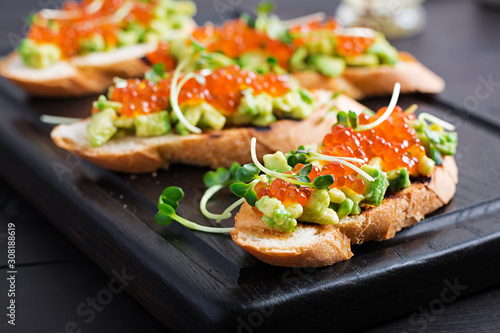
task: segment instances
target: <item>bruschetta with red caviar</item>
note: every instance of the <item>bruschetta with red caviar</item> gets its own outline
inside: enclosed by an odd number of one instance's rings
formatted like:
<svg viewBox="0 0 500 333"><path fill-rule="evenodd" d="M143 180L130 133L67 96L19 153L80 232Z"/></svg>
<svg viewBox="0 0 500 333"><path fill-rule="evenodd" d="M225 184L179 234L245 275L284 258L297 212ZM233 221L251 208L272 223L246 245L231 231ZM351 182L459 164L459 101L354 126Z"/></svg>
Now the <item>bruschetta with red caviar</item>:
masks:
<svg viewBox="0 0 500 333"><path fill-rule="evenodd" d="M102 93L111 85L115 76L127 78L142 77L149 67L140 59L148 53L155 50L159 41L188 35L196 25L191 17L195 14L196 8L195 3L188 1L158 0L83 0L80 2L68 1L64 3L61 10L44 9L32 16L29 30L26 37L20 44L16 51L6 58L0 65L0 74L19 86L31 95L47 97L68 97Z"/></svg>
<svg viewBox="0 0 500 333"><path fill-rule="evenodd" d="M246 15L239 19L227 21L221 27L209 24L196 28L191 36L209 51L215 54L213 61L208 62L203 59L193 59L192 68L196 69L207 68L237 64L244 69L249 69L262 73L275 71L292 73L304 87L314 89L329 89L342 92L351 97L357 99L365 97L390 94L395 83L400 81L402 92L440 93L444 88L444 81L406 52L398 52L380 33L368 28L344 28L333 19L321 20L316 19L307 23L284 23L275 16L268 15L269 6L259 5L256 19ZM185 38L178 38L160 44L157 50L147 55L150 63L163 63L166 68L173 68L193 49L192 40Z"/></svg>
<svg viewBox="0 0 500 333"><path fill-rule="evenodd" d="M295 79L287 75L274 73L260 74L233 65L212 70L182 73L182 67L190 61L188 57L173 73L164 73L157 67L143 79L116 80L106 96L102 95L93 103L92 118L69 125L59 125L50 134L57 145L105 168L117 171L135 173L150 172L173 163L181 163L213 167L228 166L233 162L247 163L251 160L247 145L250 137L259 137L259 156L281 149L291 149L305 139L309 141L319 140L334 122L333 113L337 108L359 110L365 109L362 105L344 95L332 96L331 92L310 91L299 86Z"/></svg>
<svg viewBox="0 0 500 333"><path fill-rule="evenodd" d="M396 105L399 86L390 104L376 113L337 112L337 122L318 144L302 146L290 151L264 155L262 164L256 153L257 138L251 140L252 163L241 166L236 165L227 171L219 170L208 173L203 180L209 187L200 204L201 211L206 217L218 220L230 218L230 210L243 203L235 218L234 228L226 228L201 226L177 215L175 211L182 196L182 190L174 187L167 188L161 195L155 220L160 224L167 225L174 220L192 229L208 232L230 232L233 240L242 248L259 259L272 265L296 267L310 267L327 266L352 257L351 245L373 240L380 241L394 237L395 233L418 222L426 215L448 203L455 194L457 180L457 168L453 157L457 144L457 136L453 125L427 113L421 113L417 118L414 114L415 105L404 111ZM241 199L220 215L209 213L206 208L207 199L226 185Z"/></svg>

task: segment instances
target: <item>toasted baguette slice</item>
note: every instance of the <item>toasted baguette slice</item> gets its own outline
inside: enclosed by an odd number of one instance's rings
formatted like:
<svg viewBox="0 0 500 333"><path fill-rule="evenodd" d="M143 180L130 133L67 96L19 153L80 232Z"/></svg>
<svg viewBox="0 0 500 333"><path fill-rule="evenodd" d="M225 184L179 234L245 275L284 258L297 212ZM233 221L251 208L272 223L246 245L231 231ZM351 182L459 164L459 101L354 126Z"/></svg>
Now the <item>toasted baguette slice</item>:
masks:
<svg viewBox="0 0 500 333"><path fill-rule="evenodd" d="M373 96L387 95L391 93L396 82L401 82L401 93L439 93L443 91L445 86L444 80L415 59L411 54L403 52L399 52L400 61L394 66L388 65L384 65L373 67L349 67L343 72L341 76L333 78L325 76L313 71L296 72L294 75L304 87L311 89L327 89L337 91L343 91L346 95L356 99L360 99Z"/></svg>
<svg viewBox="0 0 500 333"><path fill-rule="evenodd" d="M75 97L101 93L111 86L115 77L127 78L142 77L149 67L142 59L146 54L155 50L158 44L138 44L120 48L107 52L97 52L84 56L73 57L65 61L60 61L49 67L42 69L36 69L26 66L17 52L11 54L0 63L0 74L14 83L31 95L43 97ZM197 23L190 19L187 24L175 34L178 35L186 35L193 30Z"/></svg>
<svg viewBox="0 0 500 333"><path fill-rule="evenodd" d="M269 228L246 202L235 217L235 228L231 233L232 239L242 248L259 259L272 265L292 267L316 267L325 266L348 259L353 255L351 251L351 244L360 244L367 241L375 240L379 241L392 238L395 234L403 228L408 227L423 219L425 215L432 212L448 203L455 193L457 180L457 168L453 157L445 157L442 166L436 167L431 177L421 182L415 182L408 188L396 194L386 197L380 206L364 210L360 215L349 216L343 219L335 226L328 226L305 223L298 223L298 230L292 233L283 233Z"/></svg>
<svg viewBox="0 0 500 333"><path fill-rule="evenodd" d="M233 162L246 163L251 161L249 146L252 137L256 137L259 143L257 149L259 157L278 150L287 151L295 149L303 142L319 142L336 121L332 115L327 114L327 108L320 108L304 120L299 121L291 120L280 120L265 128L247 127L230 128L218 131L207 131L200 134L193 134L185 136L170 134L158 137L141 138L134 136L112 139L100 147L94 148L88 143L87 128L88 120L83 121L68 125L59 125L52 131L51 136L53 140L58 146L100 166L111 170L132 173L144 173L167 167L173 163L183 163L214 168L222 166L229 167ZM339 109L360 112L366 108L349 97L341 95L336 98L336 104Z"/></svg>

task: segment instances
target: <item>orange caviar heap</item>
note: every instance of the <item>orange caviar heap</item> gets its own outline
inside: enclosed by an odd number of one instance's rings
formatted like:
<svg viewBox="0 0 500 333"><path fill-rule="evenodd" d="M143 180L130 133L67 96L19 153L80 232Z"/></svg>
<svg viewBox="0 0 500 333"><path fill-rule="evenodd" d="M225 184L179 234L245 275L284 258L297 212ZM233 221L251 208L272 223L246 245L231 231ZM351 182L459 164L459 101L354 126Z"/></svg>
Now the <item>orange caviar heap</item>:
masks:
<svg viewBox="0 0 500 333"><path fill-rule="evenodd" d="M297 48L311 41L319 41L325 38L335 38L340 55L345 56L351 56L363 53L366 49L374 43L374 38L344 35L337 33L342 26L333 19L329 19L324 22L316 21L294 27L289 31L293 42L289 44L280 40L271 38L264 32L251 27L242 19L228 21L220 27L209 25L197 28L192 34L193 38L203 45L210 52L220 52L231 58L238 58L247 53L257 51L262 51L266 54L275 58L279 65L284 68L288 68L288 63ZM156 51L149 54L147 58L152 63L164 63L167 70L175 68L176 60L169 52L169 46L167 42L162 42Z"/></svg>
<svg viewBox="0 0 500 333"><path fill-rule="evenodd" d="M406 168L411 176L418 176L417 167L418 163L425 155L425 149L421 144L414 129L410 127L409 122L416 119L414 115L404 113L400 107L396 106L390 117L374 128L369 130L356 132L351 128L338 124L333 126L331 133L326 134L322 144L318 149L319 153L330 156L360 158L366 162L375 157L382 158L385 172ZM314 166L309 174L311 181L322 175L333 175L335 182L329 188L348 188L360 194L364 191L366 183L361 179L356 177L356 171L337 162L322 161L322 167ZM304 206L312 193L310 187L302 187L298 188L293 184L276 178L270 185L262 181L255 186L255 191L259 200L264 196L274 197L285 203L298 203ZM364 114L359 115L359 124L364 125L375 122L379 117L383 115L387 108L385 107L379 110L376 115L369 117ZM294 174L300 171L305 166L299 162L293 169ZM361 163L352 163L358 167Z"/></svg>
<svg viewBox="0 0 500 333"><path fill-rule="evenodd" d="M146 25L153 19L153 10L159 0L153 0L149 2L133 1L133 6L124 19L119 22L113 17L124 4L126 0L102 0L102 4L97 10L93 10L91 6L95 6L95 0L83 0L80 2L68 1L63 4L62 11L65 14L58 18L46 18L41 12L36 15L28 33L27 38L37 43L50 43L58 45L61 48L63 57L67 58L76 55L80 47L81 40L91 38L96 35L102 35L107 45L111 47L117 46L118 42L118 31L130 22L137 22Z"/></svg>
<svg viewBox="0 0 500 333"><path fill-rule="evenodd" d="M195 78L191 79L182 87L178 99L179 105L188 104L208 103L225 115L229 115L236 111L245 89L251 89L254 95L265 93L273 97L280 97L291 90L291 82L287 76L271 73L260 75L250 71L241 70L239 66L230 66L215 70L205 77L205 84L201 84ZM112 89L111 100L123 104L119 114L131 117L135 115L152 113L168 109L171 85L171 78L155 82L145 79L131 79L119 84Z"/></svg>

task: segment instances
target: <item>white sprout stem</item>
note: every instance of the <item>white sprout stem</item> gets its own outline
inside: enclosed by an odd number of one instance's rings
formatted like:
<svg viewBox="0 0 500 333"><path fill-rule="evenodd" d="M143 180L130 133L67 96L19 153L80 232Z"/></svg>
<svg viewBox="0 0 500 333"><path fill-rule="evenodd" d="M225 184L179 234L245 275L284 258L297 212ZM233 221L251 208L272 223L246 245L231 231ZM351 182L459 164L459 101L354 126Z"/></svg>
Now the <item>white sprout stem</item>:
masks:
<svg viewBox="0 0 500 333"><path fill-rule="evenodd" d="M39 13L40 16L46 19L71 19L75 18L79 16L79 13L76 11L61 10L51 9L42 9Z"/></svg>
<svg viewBox="0 0 500 333"><path fill-rule="evenodd" d="M260 163L257 157L256 152L256 141L257 141L255 137L252 137L251 142L251 155L253 163L263 172L275 178L279 178L279 179L298 185L309 186L313 185L311 183L307 183L292 179L288 177L292 177L297 176L292 174L290 175L285 175L268 169Z"/></svg>
<svg viewBox="0 0 500 333"><path fill-rule="evenodd" d="M100 10L101 9L103 4L104 4L104 0L95 0L86 8L86 12L89 14L93 14Z"/></svg>
<svg viewBox="0 0 500 333"><path fill-rule="evenodd" d="M320 154L315 154L314 156L307 159L307 161L328 161L337 162L348 167L352 169L365 178L371 182L375 179L361 169L351 163L347 162L346 160L331 156ZM363 159L361 161L364 163Z"/></svg>
<svg viewBox="0 0 500 333"><path fill-rule="evenodd" d="M56 124L54 125L61 124L71 124L79 121L83 119L80 118L66 117L47 115L44 114L40 116L40 121L47 124Z"/></svg>
<svg viewBox="0 0 500 333"><path fill-rule="evenodd" d="M184 116L179 106L178 101L178 94L179 96L181 86L178 86L178 81L182 70L190 61L191 57L188 57L181 62L177 67L172 78L171 85L170 96L170 100L172 108L178 119L189 131L198 134L202 132L201 129L191 124ZM180 82L187 82L184 77ZM185 75L188 76L189 74Z"/></svg>
<svg viewBox="0 0 500 333"><path fill-rule="evenodd" d="M131 1L126 1L121 7L121 8L117 10L113 16L113 20L116 22L120 22L124 20L129 13L130 13L134 6L134 3Z"/></svg>
<svg viewBox="0 0 500 333"><path fill-rule="evenodd" d="M299 25L306 24L310 22L323 21L326 17L326 13L324 12L317 12L311 14L291 19L287 20L283 20L282 23L285 27L290 28L292 28Z"/></svg>
<svg viewBox="0 0 500 333"><path fill-rule="evenodd" d="M231 214L225 211L221 214L215 214L208 211L207 207L206 207L209 200L213 195L223 188L224 188L224 186L220 184L219 184L209 187L202 197L200 201L200 210L204 216L210 219L218 220L217 223L218 223L222 220L231 217Z"/></svg>
<svg viewBox="0 0 500 333"><path fill-rule="evenodd" d="M397 103L399 96L401 86L399 82L395 82L394 88L392 96L388 107L384 114L374 122L366 125L360 126L355 129L355 131L362 131L369 130L379 125L389 117L393 111Z"/></svg>
<svg viewBox="0 0 500 333"><path fill-rule="evenodd" d="M245 202L245 198L241 198L235 202L227 208L224 211L221 215L228 216L227 218L231 217L232 216L231 212ZM222 220L223 219L218 219L217 218L216 223L220 223Z"/></svg>
<svg viewBox="0 0 500 333"><path fill-rule="evenodd" d="M206 232L213 233L228 233L234 229L233 227L223 228L215 227L211 227L205 226L192 222L181 217L176 215L173 219L181 224L186 227L190 229Z"/></svg>
<svg viewBox="0 0 500 333"><path fill-rule="evenodd" d="M455 126L454 125L443 120L431 114L427 113L423 112L425 113L421 113L418 117L418 121L419 120L422 122L426 121L434 123L438 125L444 129L449 131L453 131L455 130Z"/></svg>

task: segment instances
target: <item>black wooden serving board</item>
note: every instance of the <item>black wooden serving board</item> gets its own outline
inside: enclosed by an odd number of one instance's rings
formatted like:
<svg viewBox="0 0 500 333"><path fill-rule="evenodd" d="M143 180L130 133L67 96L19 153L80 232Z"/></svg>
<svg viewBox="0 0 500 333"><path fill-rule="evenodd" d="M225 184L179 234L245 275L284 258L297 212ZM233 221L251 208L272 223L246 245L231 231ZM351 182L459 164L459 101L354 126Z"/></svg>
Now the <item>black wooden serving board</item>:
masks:
<svg viewBox="0 0 500 333"><path fill-rule="evenodd" d="M412 313L418 314L422 307L438 308L452 296L449 284L462 286L455 292L462 296L500 282L500 220L500 124L497 118L483 112L486 106L472 114L449 100L459 102L473 90L448 89L441 97L420 95L400 97L400 105L405 107L418 102L420 111L430 112L457 125L459 144L456 160L459 168L459 182L456 195L452 202L413 227L398 233L394 239L382 242L372 242L353 247L354 257L347 261L319 269L273 267L258 261L237 247L228 236L193 232L175 223L168 227L157 226L154 221L157 197L165 186L176 185L184 188L186 196L181 205L180 215L206 224L197 207L203 191L202 176L207 169L176 165L167 171L161 170L154 174L132 175L113 173L91 165L56 147L49 138L50 126L38 122L39 114L87 116L94 97L68 100L30 99L0 78L0 175L28 199L73 242L112 277L114 271L131 276L126 289L132 296L172 331L235 331L240 332L353 330L406 314L412 327ZM429 26L422 39L436 43L433 52L423 52L415 40L401 41L399 46L414 53L431 68L444 70L446 79L461 74L473 85L475 76L489 72L488 62L458 70L450 58L440 39L432 37L441 25L459 30L464 29L461 21L446 15L452 2L432 2L433 12L429 11ZM480 48L491 44L482 30L471 30L468 40L477 42L475 47L465 47L476 55L491 54ZM208 206L212 211L220 211L235 199L228 193L223 193ZM494 14L485 11L475 26L483 26L493 32L497 19ZM373 109L388 104L388 97L363 101ZM281 6L281 10L296 16L303 12L303 8ZM465 14L480 11L462 3ZM481 104L494 105L498 94ZM463 15L471 21L475 15ZM454 53L470 56L466 51ZM223 224L230 227L232 221Z"/></svg>

